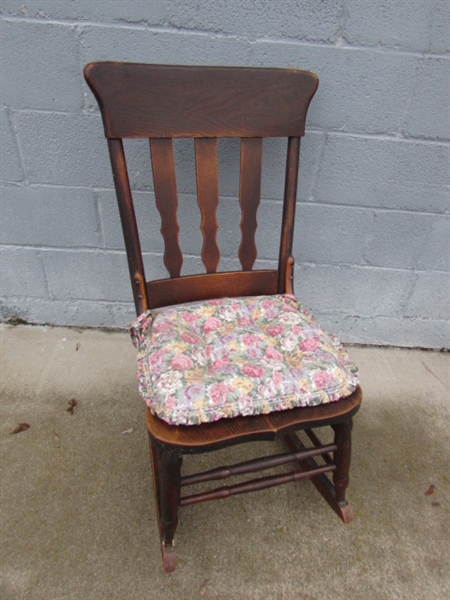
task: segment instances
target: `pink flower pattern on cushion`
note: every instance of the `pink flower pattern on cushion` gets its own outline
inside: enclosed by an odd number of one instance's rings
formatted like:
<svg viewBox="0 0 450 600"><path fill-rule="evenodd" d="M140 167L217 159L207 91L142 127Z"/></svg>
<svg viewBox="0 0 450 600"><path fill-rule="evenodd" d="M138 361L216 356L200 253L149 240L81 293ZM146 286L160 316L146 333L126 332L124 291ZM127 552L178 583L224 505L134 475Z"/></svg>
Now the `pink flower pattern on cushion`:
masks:
<svg viewBox="0 0 450 600"><path fill-rule="evenodd" d="M358 386L358 373L338 339L322 330L309 311L305 309L291 295L276 295L212 300L192 303L148 311L136 320L131 329L132 340L138 351L138 375L140 392L152 412L170 424L191 425L242 415L252 415L336 401L351 394Z"/></svg>

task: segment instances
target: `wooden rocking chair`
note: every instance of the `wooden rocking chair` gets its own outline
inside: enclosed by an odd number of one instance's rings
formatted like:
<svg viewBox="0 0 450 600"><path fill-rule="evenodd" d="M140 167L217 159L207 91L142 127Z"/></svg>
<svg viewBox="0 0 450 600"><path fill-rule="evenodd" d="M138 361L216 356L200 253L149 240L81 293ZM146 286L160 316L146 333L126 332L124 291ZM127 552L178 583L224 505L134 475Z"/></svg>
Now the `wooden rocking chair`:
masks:
<svg viewBox="0 0 450 600"><path fill-rule="evenodd" d="M140 390L149 406L146 411L164 570L175 570L174 536L180 507L309 478L345 524L353 519L345 494L349 479L352 418L360 406L362 395L355 372L339 342L322 330L293 297L293 265L292 249L300 143L308 107L319 83L315 74L301 70L151 65L102 62L86 65L84 75L100 106L109 149L124 235L137 316L133 336L139 351ZM126 138L149 138L155 197L162 223L161 231L165 244L164 263L171 277L146 282L136 219L122 140ZM276 270L253 270L257 252L255 241L256 214L260 200L263 137L287 137L287 156L281 236ZM204 242L201 257L207 273L181 277L182 256L178 241L177 196L172 138L194 138L198 201ZM215 212L219 202L217 138L241 138L239 203L242 211L241 240L238 255L242 269L234 272L217 272L220 255L216 237L218 226ZM237 443L284 438L288 452L182 477L181 473L182 455L205 452ZM271 468L294 462L293 470L199 493L181 494L182 487ZM334 430L334 443L322 444L313 429L327 425ZM255 344L256 362L247 361L251 344ZM290 345L280 337L288 326ZM217 354L213 343L223 344ZM292 346L293 331L299 337ZM303 431L306 437L302 442L298 433Z"/></svg>

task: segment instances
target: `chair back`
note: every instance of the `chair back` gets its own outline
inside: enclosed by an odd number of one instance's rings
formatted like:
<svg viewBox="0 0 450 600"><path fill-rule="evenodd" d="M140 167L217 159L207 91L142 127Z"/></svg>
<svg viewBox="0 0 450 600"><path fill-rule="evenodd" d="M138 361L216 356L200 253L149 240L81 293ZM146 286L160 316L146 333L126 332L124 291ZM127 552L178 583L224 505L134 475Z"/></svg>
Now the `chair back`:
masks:
<svg viewBox="0 0 450 600"><path fill-rule="evenodd" d="M85 66L85 77L100 106L109 150L122 223L137 315L150 308L204 299L282 293L286 293L292 247L300 146L300 137L304 135L306 112L318 85L317 75L307 71L284 69L152 65L108 62L95 62ZM146 282L142 253L123 144L125 138L149 138L156 206L161 216L161 232L164 242L164 264L170 277ZM257 211L260 203L263 141L265 137L287 137L287 157L277 269L253 269L257 253L255 238L257 226ZM217 272L220 256L217 238L217 208L219 204L218 138L240 138L239 202L241 211L241 240L238 254L241 270L228 272ZM197 198L201 216L200 227L203 237L201 257L206 272L196 275L181 276L183 257L179 242L178 201L173 144L173 138L194 138Z"/></svg>

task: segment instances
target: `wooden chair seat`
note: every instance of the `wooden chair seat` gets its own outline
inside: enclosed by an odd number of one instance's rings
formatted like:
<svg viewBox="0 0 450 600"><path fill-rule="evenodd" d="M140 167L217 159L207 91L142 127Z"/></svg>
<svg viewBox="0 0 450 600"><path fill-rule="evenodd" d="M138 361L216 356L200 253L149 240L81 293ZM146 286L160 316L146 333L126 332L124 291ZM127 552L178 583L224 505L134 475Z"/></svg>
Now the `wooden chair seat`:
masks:
<svg viewBox="0 0 450 600"><path fill-rule="evenodd" d="M85 77L99 104L108 145L127 255L137 317L150 310L177 304L226 298L293 295L294 258L292 254L300 147L300 138L304 135L307 109L318 85L317 76L310 72L292 69L270 69L153 65L105 62L85 66ZM156 505L164 569L169 572L175 569L174 539L180 507L209 500L224 498L308 478L345 523L352 521L352 514L345 497L349 476L352 418L359 408L362 396L361 388L353 386L342 398L331 397L332 402L251 416L237 416L199 425L170 425L147 410L147 426L150 443ZM161 219L161 232L164 242L163 260L169 278L147 281L123 143L125 139L148 138L155 200ZM256 239L257 213L261 198L263 139L267 137L287 138L286 168L279 242L273 257L274 269L254 269L257 253ZM205 272L193 275L182 275L183 257L179 242L178 199L173 143L174 138L194 138L197 200L201 215L199 226L203 237L201 257ZM224 273L217 271L221 257L217 239L217 210L220 201L218 167L218 138L240 138L239 192L236 201L241 210L239 247L237 253L241 269ZM230 445L283 438L288 451L190 475L181 475L182 455L209 451ZM214 481L282 466L290 463L295 466L292 470L202 492L184 492L185 488L207 481ZM334 432L333 443L322 443L313 428L330 426Z"/></svg>
<svg viewBox="0 0 450 600"><path fill-rule="evenodd" d="M171 425L156 416L147 408L146 414L147 426L151 437L159 443L174 446L187 453L193 453L222 448L227 446L229 442L238 443L250 442L254 439L263 440L273 440L298 429L319 427L325 425L331 425L345 418L351 418L358 410L363 395L359 386L353 394L336 402L310 407L303 407L271 413L266 415L242 416L194 426Z"/></svg>

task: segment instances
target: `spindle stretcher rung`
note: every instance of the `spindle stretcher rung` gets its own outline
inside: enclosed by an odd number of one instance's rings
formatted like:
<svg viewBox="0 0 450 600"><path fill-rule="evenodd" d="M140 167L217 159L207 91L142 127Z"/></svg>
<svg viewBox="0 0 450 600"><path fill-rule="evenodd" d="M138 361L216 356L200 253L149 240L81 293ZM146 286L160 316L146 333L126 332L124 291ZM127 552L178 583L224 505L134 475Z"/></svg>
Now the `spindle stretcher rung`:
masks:
<svg viewBox="0 0 450 600"><path fill-rule="evenodd" d="M208 481L224 479L228 478L232 476L255 472L281 466L288 463L306 459L315 456L329 453L337 449L336 444L328 444L328 445L292 452L263 457L228 466L224 466L198 473L181 477L181 486L186 486Z"/></svg>
<svg viewBox="0 0 450 600"><path fill-rule="evenodd" d="M329 472L336 471L336 465L327 465L308 471L300 471L296 470L282 475L274 475L256 479L230 486L225 486L209 491L182 497L180 499L180 506L184 506L197 503L211 500L227 498L231 496L278 486L283 484L317 476Z"/></svg>

